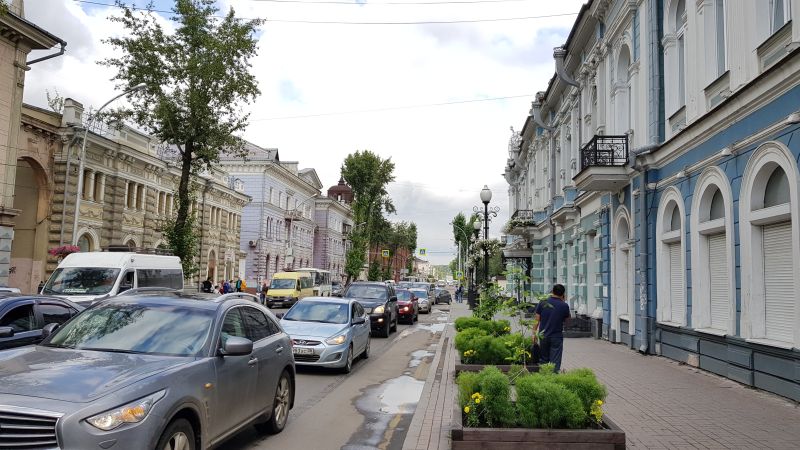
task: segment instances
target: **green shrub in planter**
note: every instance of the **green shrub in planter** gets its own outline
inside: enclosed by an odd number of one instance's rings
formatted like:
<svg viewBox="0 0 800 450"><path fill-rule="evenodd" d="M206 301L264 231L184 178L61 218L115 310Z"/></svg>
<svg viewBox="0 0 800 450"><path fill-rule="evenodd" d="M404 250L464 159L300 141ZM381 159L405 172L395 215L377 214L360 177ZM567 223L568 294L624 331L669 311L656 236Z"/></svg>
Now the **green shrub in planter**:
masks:
<svg viewBox="0 0 800 450"><path fill-rule="evenodd" d="M516 385L517 398L516 405L516 414L520 426L531 428L582 428L586 426L588 416L578 395L572 392L562 385L552 381L559 376L537 375L533 374L517 378Z"/></svg>
<svg viewBox="0 0 800 450"><path fill-rule="evenodd" d="M510 383L508 377L495 367L490 366L483 369L479 374L479 380L480 392L483 397L483 418L486 424L490 427L498 427L509 426L515 422L515 409L510 399Z"/></svg>
<svg viewBox="0 0 800 450"><path fill-rule="evenodd" d="M552 381L563 386L577 395L581 402L587 415L591 413L592 407L598 400L605 400L607 392L605 387L598 382L593 372L589 369L578 369L552 377Z"/></svg>
<svg viewBox="0 0 800 450"><path fill-rule="evenodd" d="M459 332L469 329L477 328L482 329L488 334L498 336L510 333L510 323L506 320L486 320L475 317L460 317L454 321L455 329Z"/></svg>
<svg viewBox="0 0 800 450"><path fill-rule="evenodd" d="M530 353L530 349L532 345L532 338L524 336L519 333L515 333L497 338L502 340L510 352L509 359L506 360L505 364L514 363L523 363L530 364L534 361L531 361L532 356Z"/></svg>
<svg viewBox="0 0 800 450"><path fill-rule="evenodd" d="M460 332L468 328L481 328L481 324L486 321L482 319L475 317L467 316L469 317L460 317L455 320L454 324L456 331Z"/></svg>
<svg viewBox="0 0 800 450"><path fill-rule="evenodd" d="M487 337L487 332L482 329L478 328L467 328L462 331L457 333L455 339L455 343L456 349L463 355L464 351L470 350L474 348L473 342L476 338L483 337Z"/></svg>
<svg viewBox="0 0 800 450"><path fill-rule="evenodd" d="M479 391L479 384L480 374L477 372L461 372L455 380L459 390L459 403L462 410L470 401L471 395Z"/></svg>
<svg viewBox="0 0 800 450"><path fill-rule="evenodd" d="M507 347L505 341L501 338L490 336L480 336L470 341L470 347L475 352L471 360L479 364L508 364L512 353L511 349Z"/></svg>

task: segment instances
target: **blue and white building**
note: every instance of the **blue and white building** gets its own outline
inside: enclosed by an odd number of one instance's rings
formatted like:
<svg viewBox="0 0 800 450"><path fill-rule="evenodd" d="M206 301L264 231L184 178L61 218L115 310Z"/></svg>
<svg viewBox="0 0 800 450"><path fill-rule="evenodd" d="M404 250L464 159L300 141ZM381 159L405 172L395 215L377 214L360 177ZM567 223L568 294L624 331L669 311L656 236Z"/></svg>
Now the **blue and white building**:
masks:
<svg viewBox="0 0 800 450"><path fill-rule="evenodd" d="M521 131L512 135L506 169L512 218L507 228L509 257L523 258L531 275L531 291L546 291L555 281L565 285L570 303L579 313L602 321L602 337L644 353L661 355L800 401L800 171L800 19L800 0L593 0L584 4L565 44L554 51L556 74L537 96Z"/></svg>

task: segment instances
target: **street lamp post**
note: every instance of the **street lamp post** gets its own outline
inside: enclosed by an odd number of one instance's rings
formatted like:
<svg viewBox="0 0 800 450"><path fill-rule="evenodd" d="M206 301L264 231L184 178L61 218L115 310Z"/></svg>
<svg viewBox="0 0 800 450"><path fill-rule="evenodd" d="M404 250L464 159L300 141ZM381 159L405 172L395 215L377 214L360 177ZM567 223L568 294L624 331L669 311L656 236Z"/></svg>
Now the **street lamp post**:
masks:
<svg viewBox="0 0 800 450"><path fill-rule="evenodd" d="M492 197L492 193L486 184L480 192L480 199L484 206L482 213L477 205L473 209L475 213L483 218L484 224L484 239L488 242L489 234L489 225L490 217L496 217L500 207L489 208L488 206ZM488 268L488 261L489 257L488 252L488 246L484 245L484 282L488 283L489 279Z"/></svg>
<svg viewBox="0 0 800 450"><path fill-rule="evenodd" d="M477 281L478 277L477 272L477 267L473 265L470 270L470 288L468 294L468 301L469 309L473 309L476 303L477 289ZM474 235L474 241L477 242L479 238L479 235L481 226L479 221L473 221Z"/></svg>
<svg viewBox="0 0 800 450"><path fill-rule="evenodd" d="M89 128L99 116L99 113L108 105L121 97L142 89L147 86L145 83L140 83L121 93L110 99L97 110L94 113L87 121L87 123L84 127L84 132L80 156L78 172L78 183L76 191L76 198L73 222L72 239L72 245L77 245L77 239L78 223L81 198L83 194L83 177L85 157L86 146Z"/></svg>

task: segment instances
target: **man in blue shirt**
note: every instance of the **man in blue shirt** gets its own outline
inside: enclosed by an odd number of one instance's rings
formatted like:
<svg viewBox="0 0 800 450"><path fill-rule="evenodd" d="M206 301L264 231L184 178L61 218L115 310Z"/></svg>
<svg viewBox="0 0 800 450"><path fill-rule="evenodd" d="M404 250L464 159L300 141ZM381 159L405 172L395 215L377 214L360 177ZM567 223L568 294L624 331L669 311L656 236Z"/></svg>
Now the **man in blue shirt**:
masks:
<svg viewBox="0 0 800 450"><path fill-rule="evenodd" d="M551 295L548 299L543 301L538 304L535 310L535 320L534 331L538 330L542 335L540 346L541 350L540 364L551 363L555 364L555 369L556 373L560 372L563 347L563 327L564 323L570 316L570 310L568 305L565 301L565 287L559 283L553 286Z"/></svg>

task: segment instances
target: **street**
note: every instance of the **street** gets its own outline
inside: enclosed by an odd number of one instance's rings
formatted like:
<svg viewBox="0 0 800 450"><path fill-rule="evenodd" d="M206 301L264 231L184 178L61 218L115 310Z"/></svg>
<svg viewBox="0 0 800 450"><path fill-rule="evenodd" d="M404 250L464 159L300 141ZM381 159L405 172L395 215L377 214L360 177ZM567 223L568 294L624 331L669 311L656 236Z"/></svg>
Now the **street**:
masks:
<svg viewBox="0 0 800 450"><path fill-rule="evenodd" d="M331 370L297 367L296 400L285 430L278 435L268 436L259 435L253 427L249 427L221 445L219 449L234 450L280 448L340 449L400 449L418 401L442 332L449 321L449 305L434 306L432 314L420 314L418 322L413 325L398 324L398 330L387 339L372 337L370 359L355 361L352 373L345 375Z"/></svg>

